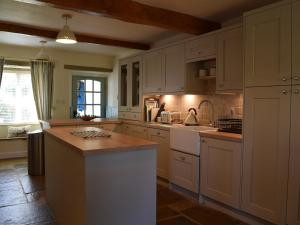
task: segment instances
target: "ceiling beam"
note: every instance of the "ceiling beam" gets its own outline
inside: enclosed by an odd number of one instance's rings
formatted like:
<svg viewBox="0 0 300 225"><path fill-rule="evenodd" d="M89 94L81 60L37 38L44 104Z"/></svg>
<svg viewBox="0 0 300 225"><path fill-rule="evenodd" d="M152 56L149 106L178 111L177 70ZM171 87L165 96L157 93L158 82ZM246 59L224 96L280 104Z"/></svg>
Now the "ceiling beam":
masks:
<svg viewBox="0 0 300 225"><path fill-rule="evenodd" d="M23 34L45 38L52 39L56 39L57 35L59 31L51 30L43 28L34 27L20 24L4 22L5 21L0 21L0 31ZM146 50L150 49L150 46L147 44L127 41L112 39L104 37L86 35L84 34L75 33L78 42L97 44L106 45L110 46L121 47L133 49Z"/></svg>
<svg viewBox="0 0 300 225"><path fill-rule="evenodd" d="M62 9L70 10L91 15L96 15L105 16L127 22L146 25L154 26L158 27L183 33L187 33L197 35L209 32L220 28L220 24L207 20L199 18L189 15L169 10L143 4L130 0L15 0L17 1L40 5L44 5Z"/></svg>

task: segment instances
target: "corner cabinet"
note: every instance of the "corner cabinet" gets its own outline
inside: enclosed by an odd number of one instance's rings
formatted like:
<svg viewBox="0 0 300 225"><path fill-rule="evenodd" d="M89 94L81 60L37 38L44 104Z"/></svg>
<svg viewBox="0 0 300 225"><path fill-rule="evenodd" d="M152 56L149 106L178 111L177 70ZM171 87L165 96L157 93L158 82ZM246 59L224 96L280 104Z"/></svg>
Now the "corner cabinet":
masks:
<svg viewBox="0 0 300 225"><path fill-rule="evenodd" d="M281 4L264 9L257 10L246 14L244 17L245 51L245 87L280 85L291 85L291 8L291 4Z"/></svg>
<svg viewBox="0 0 300 225"><path fill-rule="evenodd" d="M243 90L243 30L241 26L235 28L227 30L221 31L217 36L217 64L216 69L217 67L216 86L216 91L220 91Z"/></svg>
<svg viewBox="0 0 300 225"><path fill-rule="evenodd" d="M185 71L184 54L184 45L175 45L170 47L169 47L148 52L144 56L144 72L143 93L148 94L165 93L184 92L184 75Z"/></svg>
<svg viewBox="0 0 300 225"><path fill-rule="evenodd" d="M200 172L200 193L205 196L233 207L239 209L240 207L241 181L242 149L241 143L237 142L220 140L211 138L201 138Z"/></svg>
<svg viewBox="0 0 300 225"><path fill-rule="evenodd" d="M142 57L139 56L120 60L119 63L119 112L130 112L134 113L141 112L142 102Z"/></svg>
<svg viewBox="0 0 300 225"><path fill-rule="evenodd" d="M169 131L162 130L158 129L148 128L148 139L159 144L157 152L157 176L168 180L169 178L169 164L170 144L170 136Z"/></svg>
<svg viewBox="0 0 300 225"><path fill-rule="evenodd" d="M275 224L285 224L286 214L287 191L289 160L290 118L291 86L275 86L273 87L267 87L245 88L245 98L243 132L244 141L243 148L243 170L242 193L242 209L251 214L264 219Z"/></svg>

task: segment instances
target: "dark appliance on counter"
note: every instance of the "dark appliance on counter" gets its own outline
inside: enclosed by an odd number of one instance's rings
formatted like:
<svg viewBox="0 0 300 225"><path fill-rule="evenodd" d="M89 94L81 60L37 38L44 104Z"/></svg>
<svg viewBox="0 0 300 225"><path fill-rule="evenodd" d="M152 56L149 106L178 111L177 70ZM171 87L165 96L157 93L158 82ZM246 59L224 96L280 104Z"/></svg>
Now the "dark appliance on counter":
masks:
<svg viewBox="0 0 300 225"><path fill-rule="evenodd" d="M216 126L218 129L218 131L225 132L241 134L242 132L242 119L234 118L221 118L216 121Z"/></svg>

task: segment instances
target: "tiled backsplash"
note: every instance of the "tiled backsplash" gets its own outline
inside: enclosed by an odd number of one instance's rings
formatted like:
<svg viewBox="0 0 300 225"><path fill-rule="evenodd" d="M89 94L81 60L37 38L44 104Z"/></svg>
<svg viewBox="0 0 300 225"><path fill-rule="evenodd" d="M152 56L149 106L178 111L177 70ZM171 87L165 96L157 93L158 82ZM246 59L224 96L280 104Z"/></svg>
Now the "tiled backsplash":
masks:
<svg viewBox="0 0 300 225"><path fill-rule="evenodd" d="M160 101L161 103L166 102L166 110L171 111L178 111L182 112L182 120L186 117L189 108L193 108L197 109L199 119L201 124L208 124L222 117L231 117L242 118L243 112L243 94L227 95L215 94L217 95L179 95L181 96L173 95L167 95L161 96ZM202 102L200 109L198 109L199 105Z"/></svg>

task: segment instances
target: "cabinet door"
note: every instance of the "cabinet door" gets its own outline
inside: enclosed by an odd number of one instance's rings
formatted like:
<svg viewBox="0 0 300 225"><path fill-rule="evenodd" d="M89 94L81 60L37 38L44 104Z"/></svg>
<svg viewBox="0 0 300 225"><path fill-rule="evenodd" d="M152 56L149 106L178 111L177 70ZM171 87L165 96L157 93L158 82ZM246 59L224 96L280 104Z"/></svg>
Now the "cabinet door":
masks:
<svg viewBox="0 0 300 225"><path fill-rule="evenodd" d="M246 88L245 93L244 124L243 135L244 139L243 150L243 170L242 193L242 209L251 214L277 224L284 224L286 211L288 168L289 155L290 119L290 87L284 86L279 86L275 87L268 87Z"/></svg>
<svg viewBox="0 0 300 225"><path fill-rule="evenodd" d="M215 35L208 35L210 36L201 37L194 40L192 40L186 43L185 53L186 57L185 55L186 60L190 60L201 59L199 60L214 58L216 54L216 39Z"/></svg>
<svg viewBox="0 0 300 225"><path fill-rule="evenodd" d="M179 92L184 90L184 81L185 71L184 50L184 45L177 45L165 49L163 50L163 54L165 63L164 68L165 66L165 90L168 92Z"/></svg>
<svg viewBox="0 0 300 225"><path fill-rule="evenodd" d="M223 32L218 35L217 66L216 91L234 90L243 90L243 42L242 27L240 27L235 29L229 30Z"/></svg>
<svg viewBox="0 0 300 225"><path fill-rule="evenodd" d="M195 193L199 193L199 157L198 157L188 154L175 151L171 150L171 168L170 179L171 183L175 184L186 189L191 191Z"/></svg>
<svg viewBox="0 0 300 225"><path fill-rule="evenodd" d="M158 50L144 54L144 71L143 88L143 92L146 93L157 93L163 91L163 88L165 84L164 79L164 77L162 71L162 50Z"/></svg>
<svg viewBox="0 0 300 225"><path fill-rule="evenodd" d="M130 91L131 103L131 112L141 112L142 98L142 58L140 57L135 57L131 59L130 67L131 65L131 87Z"/></svg>
<svg viewBox="0 0 300 225"><path fill-rule="evenodd" d="M291 83L291 5L283 5L245 16L244 21L244 25L245 57L245 83L246 87L257 86L288 85Z"/></svg>
<svg viewBox="0 0 300 225"><path fill-rule="evenodd" d="M167 179L169 179L169 164L170 144L170 135L168 131L161 130L157 129L148 129L148 139L159 144L157 152L157 176Z"/></svg>
<svg viewBox="0 0 300 225"><path fill-rule="evenodd" d="M300 0L293 2L292 15L292 25L293 23L292 32L292 68L293 84L300 84L300 28Z"/></svg>
<svg viewBox="0 0 300 225"><path fill-rule="evenodd" d="M220 140L208 138L202 138L200 161L201 159L200 168L200 193L213 199L236 208L240 208L241 170L241 143Z"/></svg>
<svg viewBox="0 0 300 225"><path fill-rule="evenodd" d="M130 76L130 63L126 60L122 60L120 61L119 70L119 110L122 111L129 111L130 99L131 94L129 90Z"/></svg>
<svg viewBox="0 0 300 225"><path fill-rule="evenodd" d="M287 223L290 225L300 225L300 141L299 137L300 131L300 122L299 118L300 112L300 85L296 86L293 86L292 94L291 121L291 125L290 154L290 164L288 194L288 208Z"/></svg>

